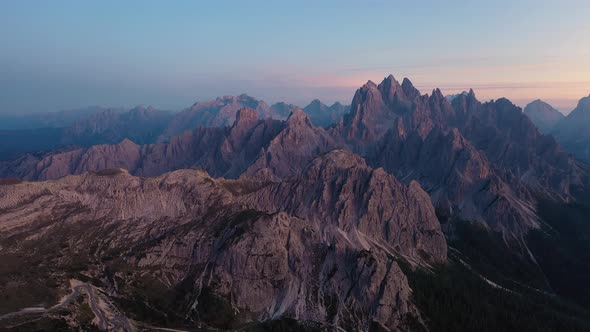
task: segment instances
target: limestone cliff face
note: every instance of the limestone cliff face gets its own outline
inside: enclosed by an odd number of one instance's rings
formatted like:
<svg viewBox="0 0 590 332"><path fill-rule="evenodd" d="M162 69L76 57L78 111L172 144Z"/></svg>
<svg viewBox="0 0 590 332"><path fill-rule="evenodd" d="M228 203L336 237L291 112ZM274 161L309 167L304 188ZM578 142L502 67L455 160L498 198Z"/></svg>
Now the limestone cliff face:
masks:
<svg viewBox="0 0 590 332"><path fill-rule="evenodd" d="M361 158L343 150L334 150L312 161L304 170L300 179L270 183L254 182L247 179L229 180L212 178L200 170L180 170L153 178L134 177L124 170L117 169L66 177L54 181L5 184L0 187L0 257L8 247L25 259L40 258L58 272L50 276L60 282L65 282L62 271L68 270L74 256L83 262L85 272L114 299L132 301L148 282L153 298L147 297L142 305L169 312L169 319L178 319L199 326L210 326L230 329L266 319L292 318L326 328L342 328L346 330L366 330L377 325L389 329L403 329L407 318L421 319L411 299L411 292L406 277L397 262L406 260L411 266L446 262L446 244L429 198L415 181L406 187L381 169L371 169ZM173 295L178 297L166 308L158 307ZM212 312L222 312L224 319L220 321Z"/></svg>
<svg viewBox="0 0 590 332"><path fill-rule="evenodd" d="M415 181L406 186L382 169L372 169L358 156L344 150L333 150L313 160L298 177L266 185L264 189L243 196L245 200L258 209L269 211L282 210L303 218L314 220L325 225L322 233L332 233L336 229L346 235L347 239L359 248L367 249L375 245L382 246L394 253L419 261L424 259L433 262L443 262L446 256L445 240L438 231L440 227L429 197ZM415 220L421 220L416 225Z"/></svg>

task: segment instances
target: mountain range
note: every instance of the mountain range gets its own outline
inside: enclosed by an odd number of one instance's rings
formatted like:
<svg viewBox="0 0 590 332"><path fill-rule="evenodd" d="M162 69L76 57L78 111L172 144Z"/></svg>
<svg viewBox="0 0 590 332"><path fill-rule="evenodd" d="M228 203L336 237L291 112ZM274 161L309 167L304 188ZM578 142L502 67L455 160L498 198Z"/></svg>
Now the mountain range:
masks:
<svg viewBox="0 0 590 332"><path fill-rule="evenodd" d="M200 102L176 114L140 107L127 112L100 112L76 122L61 132L61 148L26 154L0 162L0 256L4 263L0 325L35 330L42 323L73 330L94 326L104 330L156 329L285 330L405 331L590 330L589 243L590 167L567 152L572 147L563 136L588 118L588 99L582 99L573 113L560 121L551 107L537 100L523 111L505 98L480 103L473 90L446 98L438 88L424 95L406 77L400 84L391 74L378 84L369 81L355 92L350 108L337 104L327 106L316 100L303 109L282 102L271 106L245 95ZM584 137L583 125L578 127L578 138ZM579 148L590 146L578 139Z"/></svg>
<svg viewBox="0 0 590 332"><path fill-rule="evenodd" d="M127 138L138 144L166 142L171 138L200 127L219 127L230 126L234 123L238 109L249 108L256 110L260 119L271 118L284 121L297 106L280 102L269 106L265 102L246 95L220 97L212 101L198 102L186 109L179 112L162 111L152 107L138 106L129 110L117 108L107 108L93 107L85 109L48 113L31 114L14 117L0 116L0 139L0 160L11 160L24 154L59 149L69 149L77 147L87 147L98 144L116 144ZM339 117L349 109L337 102L329 108L315 99L310 105L305 108L313 122L319 126L328 126L338 121ZM327 115L323 110L329 110Z"/></svg>

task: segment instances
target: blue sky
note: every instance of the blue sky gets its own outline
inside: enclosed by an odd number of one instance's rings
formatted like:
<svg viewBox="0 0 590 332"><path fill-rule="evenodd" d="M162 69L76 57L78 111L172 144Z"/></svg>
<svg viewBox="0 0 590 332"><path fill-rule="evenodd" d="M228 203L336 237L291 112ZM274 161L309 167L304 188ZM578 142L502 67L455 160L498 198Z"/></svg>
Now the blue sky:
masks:
<svg viewBox="0 0 590 332"><path fill-rule="evenodd" d="M355 90L368 80L379 81L390 73L399 78L409 77L424 94L439 86L446 94L473 88L482 100L506 96L520 105L537 98L548 100L564 111L572 109L577 99L590 93L590 3L583 1L390 1L383 0L349 1L223 1L54 1L0 0L0 112L12 113L68 109L91 105L120 106L147 104L166 109L181 109L197 101L224 95L246 93L270 102L282 100L302 105L314 98L349 103Z"/></svg>

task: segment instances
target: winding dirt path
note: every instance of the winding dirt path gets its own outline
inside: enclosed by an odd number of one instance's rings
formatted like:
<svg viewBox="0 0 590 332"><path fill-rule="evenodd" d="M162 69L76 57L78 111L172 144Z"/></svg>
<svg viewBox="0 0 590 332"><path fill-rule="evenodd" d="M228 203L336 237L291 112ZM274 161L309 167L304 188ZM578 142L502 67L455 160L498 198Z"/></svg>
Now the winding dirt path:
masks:
<svg viewBox="0 0 590 332"><path fill-rule="evenodd" d="M49 308L35 307L31 308L27 308L0 316L0 322L20 316L35 315L44 315L56 311L69 305L73 301L77 299L80 295L85 294L88 296L88 301L90 308L97 320L97 325L100 330L104 331L108 330L109 322L100 308L98 301L98 296L96 295L94 287L85 283L82 283L76 280L71 280L71 286L72 292L66 296L57 304ZM116 327L121 327L126 331L132 332L134 329L127 318L122 316L117 316L110 322Z"/></svg>

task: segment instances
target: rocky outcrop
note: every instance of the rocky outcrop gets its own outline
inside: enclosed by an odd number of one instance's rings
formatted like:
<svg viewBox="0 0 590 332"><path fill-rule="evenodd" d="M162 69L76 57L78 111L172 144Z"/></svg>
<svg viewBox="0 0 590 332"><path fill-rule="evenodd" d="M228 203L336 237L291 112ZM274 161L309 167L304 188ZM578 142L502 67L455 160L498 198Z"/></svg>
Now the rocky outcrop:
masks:
<svg viewBox="0 0 590 332"><path fill-rule="evenodd" d="M181 170L154 178L135 177L119 169L66 177L56 181L0 185L0 257L16 254L24 261L41 266L36 273L44 273L43 265L53 267L46 277L54 285L66 282L63 270L89 276L94 284L119 303L129 303L123 310L138 306L152 312L150 319L166 314L166 321L204 328L236 329L259 321L289 318L326 329L367 330L379 327L391 330L405 329L409 319L420 322L420 316L411 299L412 291L398 261L421 265L446 262L446 245L428 196L415 181L407 187L382 170L369 168L360 157L337 149L311 162L300 179L268 184L246 180L213 179L203 172L195 170ZM74 256L77 266L72 271Z"/></svg>
<svg viewBox="0 0 590 332"><path fill-rule="evenodd" d="M330 150L338 146L337 141L332 138L324 129L314 126L308 116L300 109L296 109L287 120L284 128L272 139L268 145L261 150L259 157L246 171L242 176L254 178L263 181L282 179L293 176L297 176L308 163L317 156Z"/></svg>
<svg viewBox="0 0 590 332"><path fill-rule="evenodd" d="M358 89L353 98L351 106L351 111L343 117L332 131L338 136L342 136L347 142L354 143L362 142L369 143L376 141L382 135L387 131L388 127L398 115L392 112L386 104L379 87L371 81L370 81Z"/></svg>
<svg viewBox="0 0 590 332"><path fill-rule="evenodd" d="M523 111L537 127L541 132L545 134L549 134L553 129L565 116L560 112L548 104L539 99L527 104Z"/></svg>

